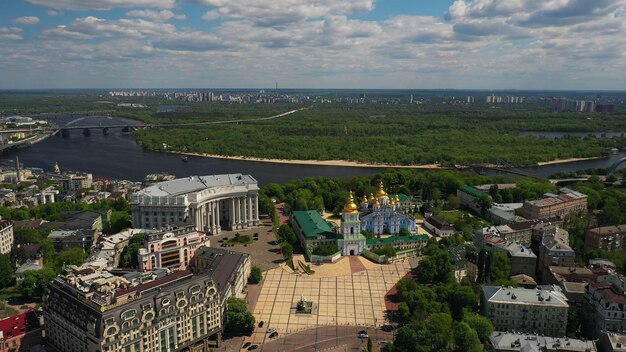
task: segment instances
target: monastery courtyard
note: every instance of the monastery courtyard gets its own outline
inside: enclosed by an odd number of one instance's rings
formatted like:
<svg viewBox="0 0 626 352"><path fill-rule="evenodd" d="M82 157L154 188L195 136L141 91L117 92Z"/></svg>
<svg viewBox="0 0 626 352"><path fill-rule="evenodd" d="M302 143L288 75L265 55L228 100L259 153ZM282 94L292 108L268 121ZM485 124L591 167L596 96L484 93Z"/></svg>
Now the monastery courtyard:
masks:
<svg viewBox="0 0 626 352"><path fill-rule="evenodd" d="M283 338L287 335L318 327L343 326L359 326L375 328L385 325L385 296L399 280L411 270L410 259L386 265L375 264L362 257L342 257L337 263L318 266L310 265L315 274L294 273L284 264L265 273L261 291L254 307L254 315L257 322L264 321L264 326L256 329L253 335L245 340L258 345L270 342L267 328L274 328L279 334L278 339ZM295 308L301 297L313 303L313 310L311 314L295 314ZM298 261L304 262L303 256L294 256L294 264L298 267Z"/></svg>

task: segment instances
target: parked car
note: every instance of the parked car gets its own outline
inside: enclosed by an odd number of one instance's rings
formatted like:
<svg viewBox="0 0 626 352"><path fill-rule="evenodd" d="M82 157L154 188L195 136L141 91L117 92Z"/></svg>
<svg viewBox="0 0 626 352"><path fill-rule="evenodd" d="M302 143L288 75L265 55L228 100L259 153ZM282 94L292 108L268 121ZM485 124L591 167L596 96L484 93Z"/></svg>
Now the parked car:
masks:
<svg viewBox="0 0 626 352"><path fill-rule="evenodd" d="M262 328L264 324L264 321L260 321L258 325L259 328Z"/></svg>
<svg viewBox="0 0 626 352"><path fill-rule="evenodd" d="M250 351L254 350L258 348L258 345L253 345L249 347L248 350L249 351Z"/></svg>
<svg viewBox="0 0 626 352"><path fill-rule="evenodd" d="M251 347L251 342L247 342L241 347L245 349L249 347L250 345Z"/></svg>
<svg viewBox="0 0 626 352"><path fill-rule="evenodd" d="M274 328L268 328L266 332L267 333L272 333L276 332L276 329Z"/></svg>
<svg viewBox="0 0 626 352"><path fill-rule="evenodd" d="M273 332L269 335L270 340L271 339L275 337L278 336L278 332L275 331Z"/></svg>

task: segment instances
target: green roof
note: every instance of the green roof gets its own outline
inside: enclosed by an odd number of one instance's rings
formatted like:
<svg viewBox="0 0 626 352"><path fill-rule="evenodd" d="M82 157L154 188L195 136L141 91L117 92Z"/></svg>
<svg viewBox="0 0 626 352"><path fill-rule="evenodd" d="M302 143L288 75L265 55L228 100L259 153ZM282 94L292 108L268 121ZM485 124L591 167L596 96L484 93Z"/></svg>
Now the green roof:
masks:
<svg viewBox="0 0 626 352"><path fill-rule="evenodd" d="M399 198L401 202L406 202L412 200L410 199L412 198L407 195L400 193L399 195L398 193L398 198ZM389 198L395 198L395 194L388 194Z"/></svg>
<svg viewBox="0 0 626 352"><path fill-rule="evenodd" d="M367 239L366 244L369 245L393 245L397 243L405 242L422 241L428 241L429 237L426 235L417 235L413 236L393 236L385 238L375 238Z"/></svg>
<svg viewBox="0 0 626 352"><path fill-rule="evenodd" d="M477 198L480 198L484 196L488 196L486 193L479 190L471 186L463 185L465 186L460 187L460 190L465 193L469 194Z"/></svg>
<svg viewBox="0 0 626 352"><path fill-rule="evenodd" d="M306 239L316 239L321 236L326 237L337 237L329 223L324 220L317 211L293 211L292 216L296 221L302 233Z"/></svg>

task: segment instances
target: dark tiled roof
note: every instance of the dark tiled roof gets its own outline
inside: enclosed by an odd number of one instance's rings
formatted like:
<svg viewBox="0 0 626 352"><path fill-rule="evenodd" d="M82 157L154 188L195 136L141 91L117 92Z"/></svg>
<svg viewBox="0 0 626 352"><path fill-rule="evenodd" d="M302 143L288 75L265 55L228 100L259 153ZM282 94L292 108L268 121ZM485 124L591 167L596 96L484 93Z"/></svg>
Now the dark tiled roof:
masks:
<svg viewBox="0 0 626 352"><path fill-rule="evenodd" d="M157 279L149 282L125 289L120 290L115 293L115 297L119 297L125 295L138 291L143 291L151 289L188 276L192 276L191 272L187 270L182 271L178 271L171 274L162 278Z"/></svg>

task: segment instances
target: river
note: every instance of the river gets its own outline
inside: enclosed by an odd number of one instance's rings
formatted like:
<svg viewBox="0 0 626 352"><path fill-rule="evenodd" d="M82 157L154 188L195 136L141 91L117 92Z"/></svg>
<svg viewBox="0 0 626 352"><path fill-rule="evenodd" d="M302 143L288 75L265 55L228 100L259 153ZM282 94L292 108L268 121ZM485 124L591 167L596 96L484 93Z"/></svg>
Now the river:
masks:
<svg viewBox="0 0 626 352"><path fill-rule="evenodd" d="M2 159L14 159L17 155L26 167L37 167L51 172L56 161L63 170L85 171L92 173L94 177L140 181L149 173L166 172L181 177L192 175L204 175L228 173L241 173L253 175L261 185L272 183L283 183L289 180L315 176L333 177L340 176L358 176L375 174L383 169L376 168L283 164L198 157L191 157L184 163L178 155L144 150L132 136L122 134L120 130L112 130L110 135L103 135L101 129L93 129L90 136L84 136L81 130L72 130L69 138L51 137L28 148L7 153ZM608 167L621 157L626 157L626 153L621 153L604 159L590 160L520 169L533 175L544 177L562 171L573 171L594 168ZM86 125L100 125L104 126L129 122L129 120L114 118L98 118L90 117L75 123ZM74 119L56 118L55 122L62 125Z"/></svg>

